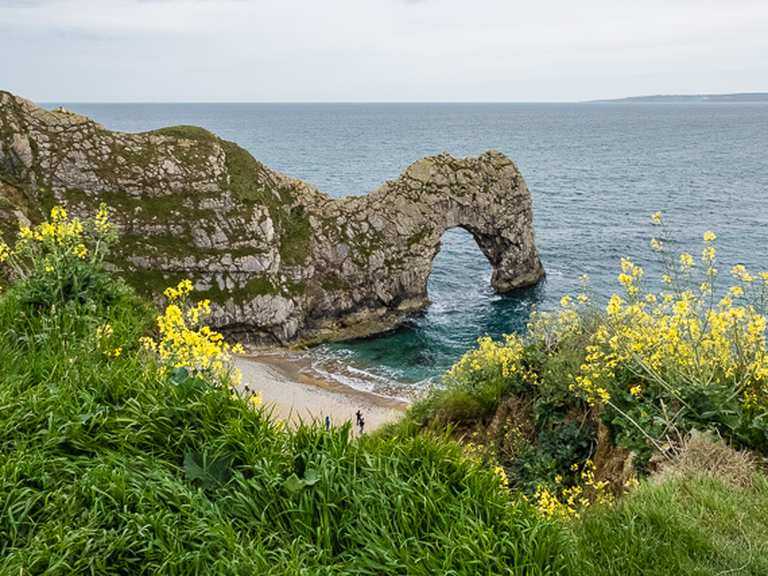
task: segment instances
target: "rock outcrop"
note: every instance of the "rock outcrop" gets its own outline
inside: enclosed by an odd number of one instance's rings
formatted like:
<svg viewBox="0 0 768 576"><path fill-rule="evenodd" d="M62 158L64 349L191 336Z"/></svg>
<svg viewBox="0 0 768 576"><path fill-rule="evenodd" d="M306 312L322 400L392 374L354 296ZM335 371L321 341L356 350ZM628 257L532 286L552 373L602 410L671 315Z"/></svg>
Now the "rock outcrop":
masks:
<svg viewBox="0 0 768 576"><path fill-rule="evenodd" d="M234 336L248 341L288 343L335 339L372 333L392 326L405 314L428 305L427 280L444 231L455 226L469 231L493 267L492 284L499 293L534 284L544 275L533 236L531 199L523 178L513 162L498 152L489 151L476 158L457 159L445 154L416 161L398 178L367 195L332 199L310 185L268 169L240 147L199 128L182 126L135 134L111 132L87 118L64 110L48 111L6 92L0 92L0 231L7 239L19 222L36 221L54 204L64 204L73 214L91 215L102 200L110 206L122 237L112 263L139 289L155 295L182 277L189 277L215 304L214 323Z"/></svg>

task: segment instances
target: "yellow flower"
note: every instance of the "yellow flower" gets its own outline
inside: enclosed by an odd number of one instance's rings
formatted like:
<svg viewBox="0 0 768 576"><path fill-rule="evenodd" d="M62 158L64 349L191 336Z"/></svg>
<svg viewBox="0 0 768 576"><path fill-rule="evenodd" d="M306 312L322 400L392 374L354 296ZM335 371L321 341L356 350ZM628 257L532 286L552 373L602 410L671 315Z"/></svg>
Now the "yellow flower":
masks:
<svg viewBox="0 0 768 576"><path fill-rule="evenodd" d="M569 307L572 303L571 297L569 295L565 295L560 299L560 303L561 307Z"/></svg>
<svg viewBox="0 0 768 576"><path fill-rule="evenodd" d="M679 255L680 266L682 270L685 271L693 267L694 263L694 257L688 253L684 252Z"/></svg>
<svg viewBox="0 0 768 576"><path fill-rule="evenodd" d="M657 252L662 251L663 247L663 245L661 241L655 238L652 238L650 242L650 246L652 250Z"/></svg>
<svg viewBox="0 0 768 576"><path fill-rule="evenodd" d="M105 203L101 203L98 211L94 219L97 232L102 233L102 234L106 232L111 228L111 224L109 222L108 209Z"/></svg>
<svg viewBox="0 0 768 576"><path fill-rule="evenodd" d="M734 266L731 270L731 274L736 278L743 282L750 283L754 281L754 278L744 265L739 264Z"/></svg>
<svg viewBox="0 0 768 576"><path fill-rule="evenodd" d="M632 396L636 398L640 396L642 392L642 388L640 385L636 385L631 387L629 391Z"/></svg>
<svg viewBox="0 0 768 576"><path fill-rule="evenodd" d="M188 279L183 279L177 286L177 290L183 295L189 294L193 289L192 282Z"/></svg>
<svg viewBox="0 0 768 576"><path fill-rule="evenodd" d="M632 475L625 481L623 486L626 491L630 491L636 489L640 484L638 479L636 475Z"/></svg>
<svg viewBox="0 0 768 576"><path fill-rule="evenodd" d="M606 309L606 312L610 315L614 315L618 314L621 309L622 303L621 299L617 294L613 294L610 299Z"/></svg>
<svg viewBox="0 0 768 576"><path fill-rule="evenodd" d="M166 298L170 301L176 300L179 296L178 292L175 288L171 287L169 287L165 289L163 293Z"/></svg>
<svg viewBox="0 0 768 576"><path fill-rule="evenodd" d="M11 254L11 250L9 246L0 240L0 264L5 262L9 258Z"/></svg>
<svg viewBox="0 0 768 576"><path fill-rule="evenodd" d="M50 238L54 238L56 231L56 227L52 224L48 222L43 222L39 227L39 237L43 239ZM35 234L36 238L38 237L38 234Z"/></svg>
<svg viewBox="0 0 768 576"><path fill-rule="evenodd" d="M109 324L105 324L100 326L96 328L96 336L98 340L110 338L112 336L113 332L112 326Z"/></svg>
<svg viewBox="0 0 768 576"><path fill-rule="evenodd" d="M714 262L716 255L716 249L712 246L706 246L702 252L702 259L705 263L710 264Z"/></svg>
<svg viewBox="0 0 768 576"><path fill-rule="evenodd" d="M740 286L732 286L729 290L730 294L735 297L739 297L743 296L744 292L742 287Z"/></svg>
<svg viewBox="0 0 768 576"><path fill-rule="evenodd" d="M493 470L495 474L498 478L501 485L505 488L509 486L509 482L508 477L504 468L496 465Z"/></svg>
<svg viewBox="0 0 768 576"><path fill-rule="evenodd" d="M139 343L145 350L154 352L157 348L157 343L153 338L144 336L144 337L139 338Z"/></svg>
<svg viewBox="0 0 768 576"><path fill-rule="evenodd" d="M248 403L250 407L255 409L262 405L263 401L260 393L252 393L248 400Z"/></svg>
<svg viewBox="0 0 768 576"><path fill-rule="evenodd" d="M658 225L662 224L662 214L660 211L656 211L658 212L654 212L651 216L652 223Z"/></svg>
<svg viewBox="0 0 768 576"><path fill-rule="evenodd" d="M75 246L72 250L73 254L78 257L82 259L83 259L87 256L88 252L87 248L84 244L80 243Z"/></svg>
<svg viewBox="0 0 768 576"><path fill-rule="evenodd" d="M159 335L158 341L148 337L141 338L140 342L145 350L157 353L164 366L183 367L192 372L203 376L215 385L226 385L237 384L241 374L231 366L231 353L242 350L241 345L232 347L224 341L224 336L203 323L204 318L210 313L210 302L205 299L192 306L187 300L187 295L194 289L190 280L183 280L175 287L170 287L163 291L169 302L163 313L156 319Z"/></svg>
<svg viewBox="0 0 768 576"><path fill-rule="evenodd" d="M618 279L619 283L626 287L632 284L633 280L632 276L628 274L623 273L619 274Z"/></svg>
<svg viewBox="0 0 768 576"><path fill-rule="evenodd" d="M709 230L703 233L703 240L708 243L715 241L717 237L715 233L713 231Z"/></svg>
<svg viewBox="0 0 768 576"><path fill-rule="evenodd" d="M66 221L68 217L66 210L60 206L56 206L51 209L50 215L50 220L53 222L57 222Z"/></svg>

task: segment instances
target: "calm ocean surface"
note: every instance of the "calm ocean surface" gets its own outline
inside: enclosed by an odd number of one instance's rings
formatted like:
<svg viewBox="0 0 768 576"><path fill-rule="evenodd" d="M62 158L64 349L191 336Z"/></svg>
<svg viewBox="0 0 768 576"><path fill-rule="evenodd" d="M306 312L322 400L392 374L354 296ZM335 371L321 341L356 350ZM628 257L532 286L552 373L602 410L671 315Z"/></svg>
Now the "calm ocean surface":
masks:
<svg viewBox="0 0 768 576"><path fill-rule="evenodd" d="M469 235L459 229L447 232L428 284L432 307L390 334L362 341L320 347L311 353L316 369L331 371L346 383L383 392L403 392L436 378L484 333L494 336L522 329L533 306L543 309L555 307L562 294L577 291L580 274L589 274L594 293L605 296L615 287L618 262L625 255L642 261L649 256L649 213L661 209L679 246L699 253L701 234L707 229L716 230L722 271L738 262L768 270L768 103L609 103L589 104L65 104L67 108L86 114L112 130L141 131L177 124L199 125L241 145L272 168L310 182L334 197L371 191L421 157L445 151L461 156L474 155L493 147L517 161L533 195L537 242L548 277L539 287L501 298L489 289L490 267Z"/></svg>

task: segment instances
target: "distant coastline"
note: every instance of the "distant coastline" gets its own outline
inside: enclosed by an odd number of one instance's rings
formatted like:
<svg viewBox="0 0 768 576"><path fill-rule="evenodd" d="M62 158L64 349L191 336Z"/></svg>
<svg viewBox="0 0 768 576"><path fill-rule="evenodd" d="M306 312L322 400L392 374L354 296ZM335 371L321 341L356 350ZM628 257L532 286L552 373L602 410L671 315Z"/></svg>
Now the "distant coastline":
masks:
<svg viewBox="0 0 768 576"><path fill-rule="evenodd" d="M585 101L585 103L637 103L660 102L666 103L673 102L684 102L688 103L705 102L768 102L768 92L750 92L746 93L718 94L672 95L659 95L635 96L613 99L602 99Z"/></svg>

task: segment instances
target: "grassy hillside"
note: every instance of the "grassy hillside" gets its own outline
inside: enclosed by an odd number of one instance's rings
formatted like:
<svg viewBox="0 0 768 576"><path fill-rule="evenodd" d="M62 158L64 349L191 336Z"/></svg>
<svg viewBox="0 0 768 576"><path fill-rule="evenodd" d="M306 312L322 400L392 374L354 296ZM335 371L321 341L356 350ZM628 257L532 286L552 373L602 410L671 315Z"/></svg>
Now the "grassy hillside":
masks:
<svg viewBox="0 0 768 576"><path fill-rule="evenodd" d="M703 460L684 466L681 449L668 464L665 480L645 481L653 451L637 443L638 467L617 501L613 484L602 484L603 463L596 457L598 430L608 430L612 451L627 450L618 439L623 428L579 391L546 387L580 360L530 342L486 343L453 370L449 387L416 406L404 423L358 440L344 426L327 431L312 424L288 430L259 405L258 398L233 394L232 350L205 324L206 302L192 303L191 287L183 283L166 291L169 305L160 315L102 267L103 256L115 238L104 213L83 224L56 210L48 223L24 231L14 248L0 246L0 258L15 279L0 295L0 574L721 574L765 574L768 570L768 481L747 458L716 442L702 452L717 455L718 466L705 474ZM530 431L515 441L508 425L516 415L532 416ZM745 445L752 436L734 435L728 440ZM575 485L583 488L570 504Z"/></svg>

